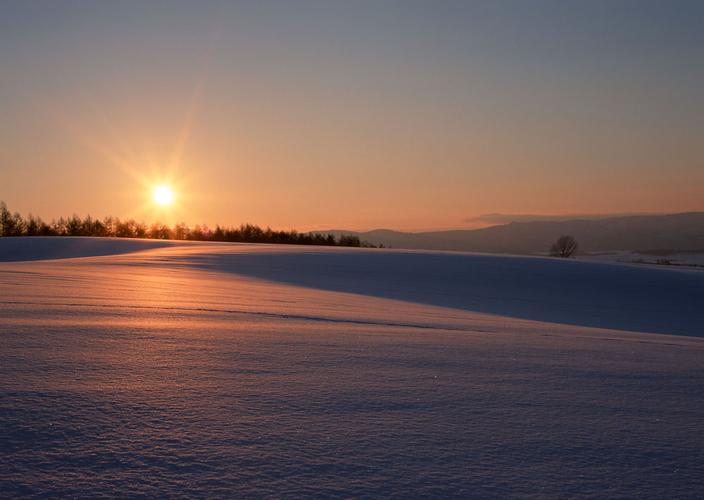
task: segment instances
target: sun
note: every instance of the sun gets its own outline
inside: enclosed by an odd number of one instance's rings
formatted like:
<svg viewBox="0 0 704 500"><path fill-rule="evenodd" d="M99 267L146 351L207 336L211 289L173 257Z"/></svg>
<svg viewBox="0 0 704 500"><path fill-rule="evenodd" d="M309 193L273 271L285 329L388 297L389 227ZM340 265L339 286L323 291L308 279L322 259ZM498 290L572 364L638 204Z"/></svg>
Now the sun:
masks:
<svg viewBox="0 0 704 500"><path fill-rule="evenodd" d="M172 190L169 186L159 185L154 188L153 192L153 196L154 202L158 205L163 206L167 206L172 204L174 199L174 194Z"/></svg>

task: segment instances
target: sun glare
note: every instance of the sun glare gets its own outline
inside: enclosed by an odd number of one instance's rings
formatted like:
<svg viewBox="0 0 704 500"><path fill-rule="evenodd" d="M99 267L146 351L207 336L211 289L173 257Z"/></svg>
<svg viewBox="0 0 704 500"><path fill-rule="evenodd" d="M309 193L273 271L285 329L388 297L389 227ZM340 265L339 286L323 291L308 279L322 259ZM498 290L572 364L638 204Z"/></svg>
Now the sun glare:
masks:
<svg viewBox="0 0 704 500"><path fill-rule="evenodd" d="M170 187L161 185L163 186L155 186L153 193L153 198L156 204L163 206L167 206L173 204L173 192Z"/></svg>

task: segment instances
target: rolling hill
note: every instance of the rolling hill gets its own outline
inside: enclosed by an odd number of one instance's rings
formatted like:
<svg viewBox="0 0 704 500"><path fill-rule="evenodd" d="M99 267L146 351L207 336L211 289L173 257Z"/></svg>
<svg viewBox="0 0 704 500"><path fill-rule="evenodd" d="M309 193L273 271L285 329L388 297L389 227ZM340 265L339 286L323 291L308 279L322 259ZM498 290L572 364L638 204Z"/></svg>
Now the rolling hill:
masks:
<svg viewBox="0 0 704 500"><path fill-rule="evenodd" d="M358 235L362 240L394 248L467 251L494 253L537 254L545 253L552 242L561 235L570 234L578 240L581 252L599 252L620 250L633 251L704 251L704 212L690 212L667 215L645 215L613 217L594 220L579 220L516 222L473 230L458 230L412 233L381 229L366 232L330 231L335 234L341 233Z"/></svg>

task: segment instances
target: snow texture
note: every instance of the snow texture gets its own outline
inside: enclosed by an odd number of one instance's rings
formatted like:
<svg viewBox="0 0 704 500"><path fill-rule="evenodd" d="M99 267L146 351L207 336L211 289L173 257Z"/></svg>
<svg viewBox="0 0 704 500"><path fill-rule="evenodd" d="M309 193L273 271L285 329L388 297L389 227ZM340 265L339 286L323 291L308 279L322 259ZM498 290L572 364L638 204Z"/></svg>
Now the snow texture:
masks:
<svg viewBox="0 0 704 500"><path fill-rule="evenodd" d="M697 498L704 495L704 341L701 337L703 273L617 264L463 254L281 246L51 238L0 239L0 329L0 496L28 496L369 497L578 497Z"/></svg>

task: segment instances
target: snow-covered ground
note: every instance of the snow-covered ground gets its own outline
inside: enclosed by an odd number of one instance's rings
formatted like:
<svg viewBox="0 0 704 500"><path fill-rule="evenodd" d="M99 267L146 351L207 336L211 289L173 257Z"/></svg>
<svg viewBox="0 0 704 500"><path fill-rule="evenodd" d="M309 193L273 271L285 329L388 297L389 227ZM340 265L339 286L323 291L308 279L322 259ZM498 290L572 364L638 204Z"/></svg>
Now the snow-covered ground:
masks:
<svg viewBox="0 0 704 500"><path fill-rule="evenodd" d="M301 496L610 497L702 497L704 487L704 272L669 268L535 258L363 249L55 238L0 239L0 496L41 495L92 497L101 494L163 496Z"/></svg>
<svg viewBox="0 0 704 500"><path fill-rule="evenodd" d="M612 252L605 252L593 254L585 254L576 257L581 260L600 262L613 262L637 264L648 265L665 265L695 269L704 270L704 252L677 252L673 253L665 252L661 255L656 253L643 253L624 251L616 251Z"/></svg>

